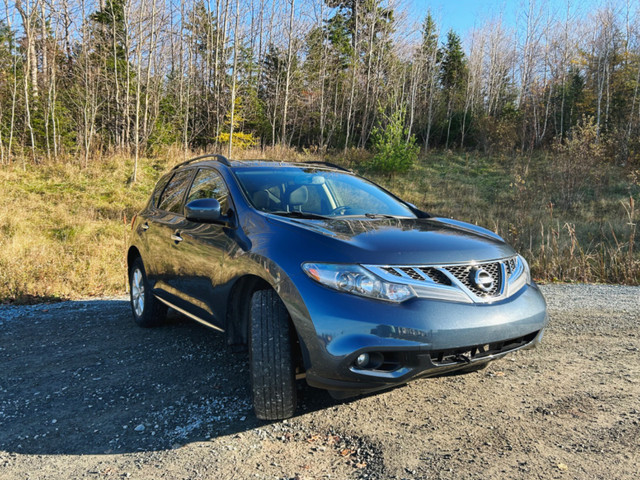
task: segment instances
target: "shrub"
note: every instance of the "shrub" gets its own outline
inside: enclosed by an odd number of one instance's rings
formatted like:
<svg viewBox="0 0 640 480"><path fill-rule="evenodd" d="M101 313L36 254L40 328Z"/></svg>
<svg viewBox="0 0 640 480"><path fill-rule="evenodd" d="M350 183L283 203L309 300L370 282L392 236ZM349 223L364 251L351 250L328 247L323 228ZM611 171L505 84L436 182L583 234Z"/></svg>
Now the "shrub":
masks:
<svg viewBox="0 0 640 480"><path fill-rule="evenodd" d="M412 167L419 153L419 148L416 144L416 140L414 136L408 138L408 133L404 125L405 109L399 109L390 116L385 118L387 125L385 127L380 124L372 130L372 135L374 156L370 164L371 169L377 172L389 175L406 172Z"/></svg>
<svg viewBox="0 0 640 480"><path fill-rule="evenodd" d="M563 140L557 139L553 149L555 156L551 171L554 179L557 184L556 192L556 201L562 207L569 209L583 201L588 189L593 188L597 189L601 187L602 171L605 166L606 156L606 150L602 140L598 136L598 129L592 117L583 117L581 121L569 131L567 138Z"/></svg>

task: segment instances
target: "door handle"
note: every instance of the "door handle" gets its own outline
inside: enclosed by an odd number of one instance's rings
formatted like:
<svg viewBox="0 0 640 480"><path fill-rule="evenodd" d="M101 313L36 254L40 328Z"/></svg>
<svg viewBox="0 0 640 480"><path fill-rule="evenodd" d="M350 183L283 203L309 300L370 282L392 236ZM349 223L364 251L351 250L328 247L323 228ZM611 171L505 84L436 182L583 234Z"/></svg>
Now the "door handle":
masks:
<svg viewBox="0 0 640 480"><path fill-rule="evenodd" d="M141 225L141 228L145 231L149 229L149 225L148 222L145 222L145 223Z"/></svg>
<svg viewBox="0 0 640 480"><path fill-rule="evenodd" d="M177 232L173 234L172 233L171 238L172 240L177 243L181 242L183 239L180 235L180 234L181 233Z"/></svg>

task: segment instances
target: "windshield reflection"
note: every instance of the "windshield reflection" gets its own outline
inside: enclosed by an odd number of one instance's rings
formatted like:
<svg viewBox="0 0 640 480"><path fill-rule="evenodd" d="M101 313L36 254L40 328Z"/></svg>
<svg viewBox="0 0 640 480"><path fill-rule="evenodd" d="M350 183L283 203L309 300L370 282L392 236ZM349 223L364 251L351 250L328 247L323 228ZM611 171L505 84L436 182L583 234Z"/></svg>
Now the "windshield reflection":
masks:
<svg viewBox="0 0 640 480"><path fill-rule="evenodd" d="M299 218L307 218L381 216L407 218L417 218L410 208L377 186L361 178L351 174L314 168L296 167L241 167L233 170L247 198L254 208L261 211Z"/></svg>

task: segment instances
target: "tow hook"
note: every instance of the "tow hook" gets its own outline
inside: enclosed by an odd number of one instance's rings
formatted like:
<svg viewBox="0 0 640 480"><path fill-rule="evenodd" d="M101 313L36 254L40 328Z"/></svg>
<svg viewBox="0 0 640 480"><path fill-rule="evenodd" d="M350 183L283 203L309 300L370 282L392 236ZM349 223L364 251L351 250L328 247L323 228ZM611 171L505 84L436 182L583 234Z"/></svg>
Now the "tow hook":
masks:
<svg viewBox="0 0 640 480"><path fill-rule="evenodd" d="M471 363L471 360L467 355L463 354L458 354L454 357L457 361L467 363Z"/></svg>

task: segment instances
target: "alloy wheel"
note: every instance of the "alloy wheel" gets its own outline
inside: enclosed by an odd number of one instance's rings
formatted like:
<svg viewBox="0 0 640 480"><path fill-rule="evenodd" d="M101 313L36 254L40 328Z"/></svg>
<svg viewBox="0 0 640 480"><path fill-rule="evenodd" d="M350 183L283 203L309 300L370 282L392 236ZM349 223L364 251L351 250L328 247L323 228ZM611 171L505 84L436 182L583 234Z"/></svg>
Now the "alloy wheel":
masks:
<svg viewBox="0 0 640 480"><path fill-rule="evenodd" d="M144 310L144 291L145 293L143 275L140 269L136 268L133 273L132 277L131 288L131 299L135 314L139 317L141 316Z"/></svg>

